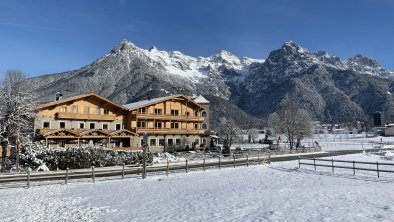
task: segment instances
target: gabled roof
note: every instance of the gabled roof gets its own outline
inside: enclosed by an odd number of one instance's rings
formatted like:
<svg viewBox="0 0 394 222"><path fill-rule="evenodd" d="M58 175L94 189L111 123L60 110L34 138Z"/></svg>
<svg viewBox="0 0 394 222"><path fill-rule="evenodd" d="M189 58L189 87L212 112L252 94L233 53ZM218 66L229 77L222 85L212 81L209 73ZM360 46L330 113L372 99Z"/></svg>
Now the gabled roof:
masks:
<svg viewBox="0 0 394 222"><path fill-rule="evenodd" d="M209 104L210 103L206 98L201 95L200 95L192 101L194 101L194 102L202 104Z"/></svg>
<svg viewBox="0 0 394 222"><path fill-rule="evenodd" d="M81 99L89 97L95 97L108 103L118 108L125 110L127 110L127 108L121 105L106 98L102 96L95 93L86 93L88 94L77 95L79 96L70 97L65 99L61 99L57 101L46 103L38 107L37 110L43 109L51 106L58 105L72 101Z"/></svg>
<svg viewBox="0 0 394 222"><path fill-rule="evenodd" d="M55 130L44 133L43 136L45 137L54 135L55 136L67 136L67 134L71 134L73 136L77 136L77 133L71 130L63 129L57 129L59 130Z"/></svg>
<svg viewBox="0 0 394 222"><path fill-rule="evenodd" d="M172 96L168 96L155 98L153 99L140 101L132 103L127 104L123 105L128 108L130 110L135 110L135 109L158 103L169 100L170 99L181 97L185 99L190 101L193 104L199 107L204 108L189 98L185 96L181 95L174 95Z"/></svg>
<svg viewBox="0 0 394 222"><path fill-rule="evenodd" d="M129 135L137 136L139 135L135 133L125 129L121 129L121 130L114 131L108 134L111 136L124 136L128 134Z"/></svg>
<svg viewBox="0 0 394 222"><path fill-rule="evenodd" d="M108 136L108 133L103 131L104 130L94 129L90 129L92 130L87 130L79 133L78 135L81 136L102 136L100 135Z"/></svg>

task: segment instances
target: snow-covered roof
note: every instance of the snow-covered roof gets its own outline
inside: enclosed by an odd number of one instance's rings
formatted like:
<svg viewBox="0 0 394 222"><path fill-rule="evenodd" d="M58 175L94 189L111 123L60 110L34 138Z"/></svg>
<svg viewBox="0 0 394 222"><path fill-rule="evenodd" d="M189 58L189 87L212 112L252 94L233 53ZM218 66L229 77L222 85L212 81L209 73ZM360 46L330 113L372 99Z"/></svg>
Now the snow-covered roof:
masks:
<svg viewBox="0 0 394 222"><path fill-rule="evenodd" d="M164 100L170 99L173 96L168 96L164 97L161 97L150 99L140 101L132 103L127 104L123 105L129 109L133 109L136 108L150 104L158 102Z"/></svg>
<svg viewBox="0 0 394 222"><path fill-rule="evenodd" d="M115 106L122 109L126 109L125 107L117 103L106 98L102 96L92 92L93 93L88 93L75 96L63 99L60 99L60 100L42 104L42 105L37 108L37 110L43 109L48 107L65 103L76 100L81 99L88 97L95 97L106 102Z"/></svg>
<svg viewBox="0 0 394 222"><path fill-rule="evenodd" d="M123 105L125 107L132 110L132 109L136 109L142 107L150 105L164 101L174 98L178 98L181 97L190 101L194 104L199 107L203 107L193 100L189 100L191 99L187 97L182 95L171 95L173 96L168 96L155 98L147 100L144 100L136 102ZM209 104L209 101L208 102Z"/></svg>
<svg viewBox="0 0 394 222"><path fill-rule="evenodd" d="M202 103L202 104L206 103L210 103L208 100L201 95L200 95L192 101L194 101L194 102L198 103Z"/></svg>

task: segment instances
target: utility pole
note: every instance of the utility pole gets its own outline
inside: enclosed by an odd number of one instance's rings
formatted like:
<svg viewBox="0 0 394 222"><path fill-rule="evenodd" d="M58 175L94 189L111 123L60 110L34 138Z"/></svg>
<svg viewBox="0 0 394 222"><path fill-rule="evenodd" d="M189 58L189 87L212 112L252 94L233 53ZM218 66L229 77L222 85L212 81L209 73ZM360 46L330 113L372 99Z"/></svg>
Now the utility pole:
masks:
<svg viewBox="0 0 394 222"><path fill-rule="evenodd" d="M143 162L142 175L142 179L145 179L146 177L146 150L148 146L147 142L148 138L148 134L145 132L143 136Z"/></svg>

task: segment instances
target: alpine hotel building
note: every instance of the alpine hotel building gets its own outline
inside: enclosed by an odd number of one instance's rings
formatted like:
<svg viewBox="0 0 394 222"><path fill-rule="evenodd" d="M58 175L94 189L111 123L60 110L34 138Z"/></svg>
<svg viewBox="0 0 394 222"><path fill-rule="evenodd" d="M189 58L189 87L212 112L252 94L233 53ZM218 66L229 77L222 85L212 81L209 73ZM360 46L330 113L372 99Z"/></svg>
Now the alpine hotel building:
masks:
<svg viewBox="0 0 394 222"><path fill-rule="evenodd" d="M35 120L35 127L36 137L49 147L58 147L75 146L85 144L92 144L114 149L127 150L141 150L143 134L148 133L148 145L151 152L157 152L204 149L210 146L209 135L209 102L201 95L195 98L190 98L183 95L176 95L150 99L133 103L122 105L94 93L89 93L44 104L37 108L37 116Z"/></svg>

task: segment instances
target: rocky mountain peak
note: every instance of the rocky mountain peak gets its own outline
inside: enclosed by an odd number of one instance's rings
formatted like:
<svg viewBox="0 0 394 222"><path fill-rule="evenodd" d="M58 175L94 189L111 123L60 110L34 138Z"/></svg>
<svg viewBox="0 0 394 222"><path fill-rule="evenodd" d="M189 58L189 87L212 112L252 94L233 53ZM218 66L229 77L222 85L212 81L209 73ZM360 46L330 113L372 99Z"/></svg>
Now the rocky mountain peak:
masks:
<svg viewBox="0 0 394 222"><path fill-rule="evenodd" d="M226 65L240 65L240 58L233 54L225 50L220 50L219 52L210 57L209 58L210 61L216 63L218 63Z"/></svg>
<svg viewBox="0 0 394 222"><path fill-rule="evenodd" d="M353 66L357 65L358 66L367 66L375 68L379 68L381 67L377 60L366 57L360 54L358 54L352 58L349 58L347 62L349 65Z"/></svg>
<svg viewBox="0 0 394 222"><path fill-rule="evenodd" d="M133 50L137 48L138 48L138 47L128 40L127 39L123 39L120 43L111 50L111 53L118 53L120 52Z"/></svg>
<svg viewBox="0 0 394 222"><path fill-rule="evenodd" d="M149 52L155 51L159 51L157 47L154 45L150 47Z"/></svg>

